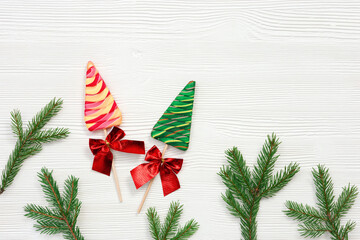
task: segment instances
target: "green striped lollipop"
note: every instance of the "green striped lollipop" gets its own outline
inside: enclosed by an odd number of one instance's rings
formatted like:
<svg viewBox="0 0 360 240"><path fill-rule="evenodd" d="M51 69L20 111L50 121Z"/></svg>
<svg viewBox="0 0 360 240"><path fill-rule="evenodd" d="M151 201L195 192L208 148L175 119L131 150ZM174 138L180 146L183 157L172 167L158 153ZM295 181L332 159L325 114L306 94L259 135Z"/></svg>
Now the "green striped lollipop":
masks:
<svg viewBox="0 0 360 240"><path fill-rule="evenodd" d="M155 125L151 133L152 137L165 143L172 146L184 151L188 149L189 142L192 117L193 104L194 100L195 88L195 81L190 81L179 94L167 109Z"/></svg>

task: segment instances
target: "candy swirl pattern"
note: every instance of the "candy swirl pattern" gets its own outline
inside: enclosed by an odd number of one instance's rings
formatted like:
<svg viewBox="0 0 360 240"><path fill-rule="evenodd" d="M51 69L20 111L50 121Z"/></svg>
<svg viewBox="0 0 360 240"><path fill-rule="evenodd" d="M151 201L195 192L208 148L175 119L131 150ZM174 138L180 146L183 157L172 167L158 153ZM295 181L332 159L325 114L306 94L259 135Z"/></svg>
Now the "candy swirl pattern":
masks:
<svg viewBox="0 0 360 240"><path fill-rule="evenodd" d="M122 116L120 111L114 99L101 76L96 68L90 60L87 65L86 81L85 98L85 115L84 119L87 127L89 131L93 131L101 129L105 129L114 126L120 125L122 120Z"/></svg>
<svg viewBox="0 0 360 240"><path fill-rule="evenodd" d="M190 81L174 100L155 125L151 133L152 137L172 146L184 151L188 149L189 141L190 137L190 133L192 118L192 114L194 98L195 90L195 81Z"/></svg>

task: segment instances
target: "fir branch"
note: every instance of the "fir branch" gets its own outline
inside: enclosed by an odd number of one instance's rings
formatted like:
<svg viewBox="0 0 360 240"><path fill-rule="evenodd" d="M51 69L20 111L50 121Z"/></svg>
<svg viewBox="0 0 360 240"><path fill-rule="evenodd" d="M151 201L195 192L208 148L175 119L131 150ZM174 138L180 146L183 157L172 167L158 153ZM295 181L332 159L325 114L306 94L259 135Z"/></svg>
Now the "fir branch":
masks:
<svg viewBox="0 0 360 240"><path fill-rule="evenodd" d="M318 201L318 205L321 211L325 213L326 213L327 217L333 209L334 205L334 187L328 171L324 166L319 165L318 167L318 171L314 171L312 172L315 185L316 189L316 194Z"/></svg>
<svg viewBox="0 0 360 240"><path fill-rule="evenodd" d="M199 228L199 224L193 219L192 219L186 223L184 227L180 228L176 234L171 240L185 240L190 238Z"/></svg>
<svg viewBox="0 0 360 240"><path fill-rule="evenodd" d="M166 240L167 239L169 235L173 235L179 223L179 220L181 216L182 212L182 207L179 202L172 202L170 205L170 207L167 216L166 216L164 224L162 225L160 235L162 240Z"/></svg>
<svg viewBox="0 0 360 240"><path fill-rule="evenodd" d="M241 219L240 223L241 225L242 235L245 240L256 240L257 238L257 223L256 219L260 204L260 199L256 197L253 196L250 205L244 204L245 216L245 218Z"/></svg>
<svg viewBox="0 0 360 240"><path fill-rule="evenodd" d="M32 134L36 133L44 127L51 119L53 117L62 109L63 100L54 98L32 118L32 120L28 122L28 127L27 132Z"/></svg>
<svg viewBox="0 0 360 240"><path fill-rule="evenodd" d="M247 202L247 204L252 204L250 203L251 195L251 189L250 191L246 189L246 186L242 185L241 186L241 182L238 178L233 172L232 168L229 166L223 166L220 171L218 175L222 177L224 183L227 187L231 194L242 200L243 202Z"/></svg>
<svg viewBox="0 0 360 240"><path fill-rule="evenodd" d="M235 147L226 151L226 156L228 160L229 166L223 166L220 170L219 175L222 179L224 184L228 188L222 196L223 200L227 203L227 207L232 215L240 218L241 229L241 233L244 240L257 240L257 223L256 219L260 204L261 198L268 198L273 196L292 180L292 179L299 170L299 165L295 163L290 164L282 170L273 175L274 167L279 156L277 151L281 141L273 134L268 136L260 153L257 159L257 164L251 172L244 159L240 151Z"/></svg>
<svg viewBox="0 0 360 240"><path fill-rule="evenodd" d="M233 149L229 149L225 152L229 163L233 171L238 177L237 176L238 181L240 184L245 186L250 193L253 185L253 183L251 177L250 168L246 165L246 161L244 160L242 155L240 151L235 147L231 148Z"/></svg>
<svg viewBox="0 0 360 240"><path fill-rule="evenodd" d="M25 208L25 211L28 212L28 216L35 220L42 220L44 219L50 221L62 221L63 219L59 214L53 210L52 210L47 207L43 207L32 204L28 204Z"/></svg>
<svg viewBox="0 0 360 240"><path fill-rule="evenodd" d="M291 180L300 169L298 164L296 163L290 163L289 166L285 166L283 170L281 170L274 175L276 176L271 177L269 181L269 183L266 189L261 194L263 197L268 198L273 196L291 181Z"/></svg>
<svg viewBox="0 0 360 240"><path fill-rule="evenodd" d="M64 206L66 213L73 212L74 210L75 209L80 207L79 205L80 203L78 199L77 200L78 179L72 176L71 176L65 181L65 185L63 194L64 202Z"/></svg>
<svg viewBox="0 0 360 240"><path fill-rule="evenodd" d="M245 211L238 201L237 202L230 190L226 190L225 194L222 194L222 199L226 202L228 206L227 207L231 214L237 217L244 219L246 218L244 214Z"/></svg>
<svg viewBox="0 0 360 240"><path fill-rule="evenodd" d="M62 199L60 195L59 189L56 182L53 178L52 176L52 172L50 172L45 168L43 168L38 174L39 181L41 184L42 189L45 195L46 200L50 203L52 207L57 208L62 212L63 208L63 204Z"/></svg>
<svg viewBox="0 0 360 240"><path fill-rule="evenodd" d="M78 179L72 176L69 177L65 182L65 187L63 196L61 197L57 184L52 175L52 170L51 172L44 167L39 174L38 172L39 182L40 182L47 201L50 203L51 208L38 206L33 204L28 204L24 209L26 213L26 216L37 221L38 222L34 226L40 233L49 234L63 233L65 239L76 240L82 240L84 239L80 232L79 228L76 225L76 219L80 212L81 202L77 199L78 183Z"/></svg>
<svg viewBox="0 0 360 240"><path fill-rule="evenodd" d="M267 139L267 140L263 146L262 150L259 155L257 161L257 165L255 166L252 174L253 180L256 184L255 191L258 192L262 191L265 187L269 180L273 171L275 163L279 156L280 155L276 155L278 148L280 144L279 140L273 132L271 138L268 134Z"/></svg>
<svg viewBox="0 0 360 240"><path fill-rule="evenodd" d="M287 201L285 205L289 209L284 212L288 215L288 216L294 218L294 219L303 221L305 223L320 223L318 222L326 221L326 216L322 216L321 212L319 211L315 208L308 205L305 205L301 204L291 201Z"/></svg>
<svg viewBox="0 0 360 240"><path fill-rule="evenodd" d="M11 115L11 127L13 131L14 134L21 140L23 136L23 126L21 114L19 110L15 109L10 113Z"/></svg>
<svg viewBox="0 0 360 240"><path fill-rule="evenodd" d="M181 216L183 210L183 206L178 202L172 202L171 204L163 225L161 225L160 219L158 214L156 210L152 207L147 210L147 216L149 224L149 228L153 239L156 240L185 240L190 238L199 228L199 224L193 219L187 222L184 227L179 227L179 220Z"/></svg>
<svg viewBox="0 0 360 240"><path fill-rule="evenodd" d="M62 228L58 226L59 225L54 223L48 222L44 222L40 220L37 222L40 224L34 224L34 226L38 232L39 230L41 234L46 234L51 235L55 234L60 233L62 232Z"/></svg>
<svg viewBox="0 0 360 240"><path fill-rule="evenodd" d="M329 232L332 240L347 240L349 232L353 230L355 226L355 222L349 221L342 227L340 223L340 220L349 210L353 205L358 194L358 190L356 186L351 186L350 184L344 188L337 201L335 202L333 183L328 169L321 165L318 165L317 169L313 169L312 174L316 190L317 204L319 209L305 205L290 201L286 202L287 211L284 211L286 215L302 223L299 227L300 234L305 237L315 238L320 236L326 232Z"/></svg>
<svg viewBox="0 0 360 240"><path fill-rule="evenodd" d="M58 128L40 131L50 120L54 116L61 110L63 101L60 99L53 98L44 108L39 111L27 125L27 129L23 130L21 115L19 111L15 110L11 112L11 126L14 133L18 138L14 149L10 155L7 163L2 173L0 188L0 194L4 192L6 188L10 186L25 160L26 159L38 153L42 150L42 143L54 141L60 139L66 138L69 134L69 130L64 128Z"/></svg>
<svg viewBox="0 0 360 240"><path fill-rule="evenodd" d="M325 232L330 231L320 223L305 223L299 225L299 231L301 236L305 237L309 237L313 238L322 236Z"/></svg>
<svg viewBox="0 0 360 240"><path fill-rule="evenodd" d="M157 212L156 213L156 209L152 207L150 207L147 212L147 216L149 224L149 228L152 235L153 239L158 240L160 240L160 230L161 226L160 219Z"/></svg>
<svg viewBox="0 0 360 240"><path fill-rule="evenodd" d="M61 139L62 139L68 136L69 134L69 130L66 128L56 128L54 129L50 129L38 132L39 133L34 134L30 140L35 142L42 143L46 143Z"/></svg>
<svg viewBox="0 0 360 240"><path fill-rule="evenodd" d="M356 223L353 221L349 220L345 225L346 226L341 226L340 231L339 229L339 234L342 239L344 239L348 240L348 236L349 232L350 232L355 229Z"/></svg>
<svg viewBox="0 0 360 240"><path fill-rule="evenodd" d="M337 219L342 217L347 214L347 213L354 204L355 202L355 200L358 194L358 190L356 186L352 186L349 184L348 186L343 188L343 190L334 206L334 219Z"/></svg>
<svg viewBox="0 0 360 240"><path fill-rule="evenodd" d="M2 173L1 183L0 190L0 195L4 192L6 188L10 186L21 167L24 160L38 153L42 150L42 146L38 144L30 145L26 143L23 143L23 141L17 141L15 145L15 148L11 154L10 153L9 159Z"/></svg>

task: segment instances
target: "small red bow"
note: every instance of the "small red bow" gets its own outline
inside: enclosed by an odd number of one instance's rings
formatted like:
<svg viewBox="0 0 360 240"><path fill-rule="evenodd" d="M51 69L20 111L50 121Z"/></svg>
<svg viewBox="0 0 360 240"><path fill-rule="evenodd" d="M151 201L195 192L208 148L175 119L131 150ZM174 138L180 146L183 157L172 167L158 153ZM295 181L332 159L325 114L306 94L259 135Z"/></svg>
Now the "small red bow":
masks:
<svg viewBox="0 0 360 240"><path fill-rule="evenodd" d="M165 196L180 188L180 184L178 179L176 175L181 169L183 163L183 159L171 158L162 158L162 154L158 148L154 145L147 153L145 157L145 161L149 161L149 163L144 163L138 166L130 171L134 182L137 189L144 185L146 183L153 178L160 172L160 174L163 190L164 196Z"/></svg>
<svg viewBox="0 0 360 240"><path fill-rule="evenodd" d="M142 141L124 140L120 140L125 136L125 132L121 129L117 127L113 127L112 131L108 134L105 140L99 139L89 139L89 145L91 152L95 155L93 163L92 170L94 170L109 176L111 171L112 163L113 159L113 155L110 148L119 151L128 153L145 154L145 149L144 142Z"/></svg>

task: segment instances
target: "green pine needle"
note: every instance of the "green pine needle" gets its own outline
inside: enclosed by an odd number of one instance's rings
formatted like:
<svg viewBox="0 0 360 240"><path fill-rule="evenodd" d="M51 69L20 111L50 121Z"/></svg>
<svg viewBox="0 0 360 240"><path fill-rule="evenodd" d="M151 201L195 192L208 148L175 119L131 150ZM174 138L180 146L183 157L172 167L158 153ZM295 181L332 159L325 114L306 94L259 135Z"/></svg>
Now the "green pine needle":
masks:
<svg viewBox="0 0 360 240"><path fill-rule="evenodd" d="M289 165L284 167L284 169L279 171L275 175L270 178L267 188L261 194L263 197L268 198L273 196L285 186L288 184L298 171L300 166L296 163L290 163Z"/></svg>
<svg viewBox="0 0 360 240"><path fill-rule="evenodd" d="M46 143L65 138L69 135L69 130L66 128L58 128L41 131L41 130L50 120L54 116L62 109L63 100L54 98L39 112L34 117L27 125L27 129L24 131L20 110L13 110L11 113L11 127L13 132L18 138L14 149L10 155L7 163L2 173L0 188L0 195L4 192L6 188L10 186L21 167L25 159L26 159L38 153L42 150L42 143Z"/></svg>
<svg viewBox="0 0 360 240"><path fill-rule="evenodd" d="M241 229L241 233L244 240L257 240L257 223L256 219L260 204L261 198L269 198L273 196L291 181L295 175L300 169L298 163L291 163L282 170L273 175L275 164L279 156L277 152L280 142L276 135L272 134L271 136L267 136L267 139L257 159L257 163L252 172L246 164L240 151L235 147L226 151L226 156L228 160L229 166L223 166L218 174L222 179L225 186L228 188L222 196L227 205L227 207L231 214L240 219Z"/></svg>
<svg viewBox="0 0 360 240"><path fill-rule="evenodd" d="M332 240L348 240L348 234L355 228L355 222L349 221L344 225L342 227L340 220L350 209L354 205L358 192L358 187L349 185L343 188L342 192L335 202L334 190L334 186L328 169L321 165L318 165L317 169L313 169L312 172L314 182L316 189L317 204L319 209L309 206L290 201L285 202L287 209L285 212L286 215L300 222L299 227L300 234L305 237L315 238L320 236L329 231Z"/></svg>
<svg viewBox="0 0 360 240"><path fill-rule="evenodd" d="M163 225L161 225L160 218L158 214L155 209L151 207L147 211L147 216L149 224L149 228L153 239L156 240L186 240L190 238L199 228L199 224L193 219L187 222L184 227L179 227L179 221L183 210L183 206L178 202L172 202L171 204Z"/></svg>
<svg viewBox="0 0 360 240"><path fill-rule="evenodd" d="M304 223L299 225L299 231L301 236L305 237L309 237L313 238L322 236L324 233L328 231L328 230L323 224L319 223Z"/></svg>
<svg viewBox="0 0 360 240"><path fill-rule="evenodd" d="M33 204L28 204L24 209L27 217L31 218L38 223L33 226L41 233L51 235L59 233L63 233L64 239L75 240L82 240L84 239L80 232L79 228L76 226L77 218L80 212L81 204L77 197L78 185L78 179L70 175L65 182L64 192L62 196L61 196L55 180L54 180L51 172L44 167L39 174L38 172L39 182L40 182L47 201L48 201L51 207L44 207Z"/></svg>
<svg viewBox="0 0 360 240"><path fill-rule="evenodd" d="M19 110L15 109L10 113L11 115L11 126L14 134L20 139L22 139L23 135L23 126L21 114Z"/></svg>
<svg viewBox="0 0 360 240"><path fill-rule="evenodd" d="M170 205L170 207L164 223L161 228L161 232L160 233L161 239L167 239L167 236L173 235L176 230L176 229L179 224L179 220L181 216L182 212L182 206L177 202L172 202Z"/></svg>
<svg viewBox="0 0 360 240"><path fill-rule="evenodd" d="M147 212L147 216L149 223L149 228L152 235L152 238L157 240L161 239L160 236L160 231L161 227L160 218L155 208L151 207L150 207Z"/></svg>
<svg viewBox="0 0 360 240"><path fill-rule="evenodd" d="M344 187L343 190L334 206L334 219L337 219L342 217L347 214L347 213L354 204L356 198L358 193L358 190L356 186L348 184L348 186Z"/></svg>
<svg viewBox="0 0 360 240"><path fill-rule="evenodd" d="M46 143L61 139L62 139L68 136L69 132L70 131L66 128L53 128L55 129L50 129L42 131L39 132L33 135L31 139L32 141L40 143Z"/></svg>
<svg viewBox="0 0 360 240"><path fill-rule="evenodd" d="M183 239L184 240L188 239L198 230L199 226L199 225L193 218L186 223L184 227L178 229L178 231L176 234L171 240L179 240Z"/></svg>
<svg viewBox="0 0 360 240"><path fill-rule="evenodd" d="M327 215L330 214L330 213L334 206L334 198L335 200L334 191L334 187L328 171L329 170L324 167L319 165L317 171L313 169L312 173L315 185L316 191L316 196L318 200L317 204L321 211Z"/></svg>
<svg viewBox="0 0 360 240"><path fill-rule="evenodd" d="M326 216L325 216L319 211L315 208L308 205L305 205L301 204L291 201L287 201L285 206L289 209L288 216L300 221L311 224L312 223L319 223L323 221L326 221Z"/></svg>
<svg viewBox="0 0 360 240"><path fill-rule="evenodd" d="M264 190L271 177L277 159L278 159L279 155L276 155L278 148L280 144L279 140L274 133L272 136L267 135L267 140L263 146L263 147L257 159L257 165L254 166L254 169L252 173L253 181L255 184L255 191L259 192Z"/></svg>

